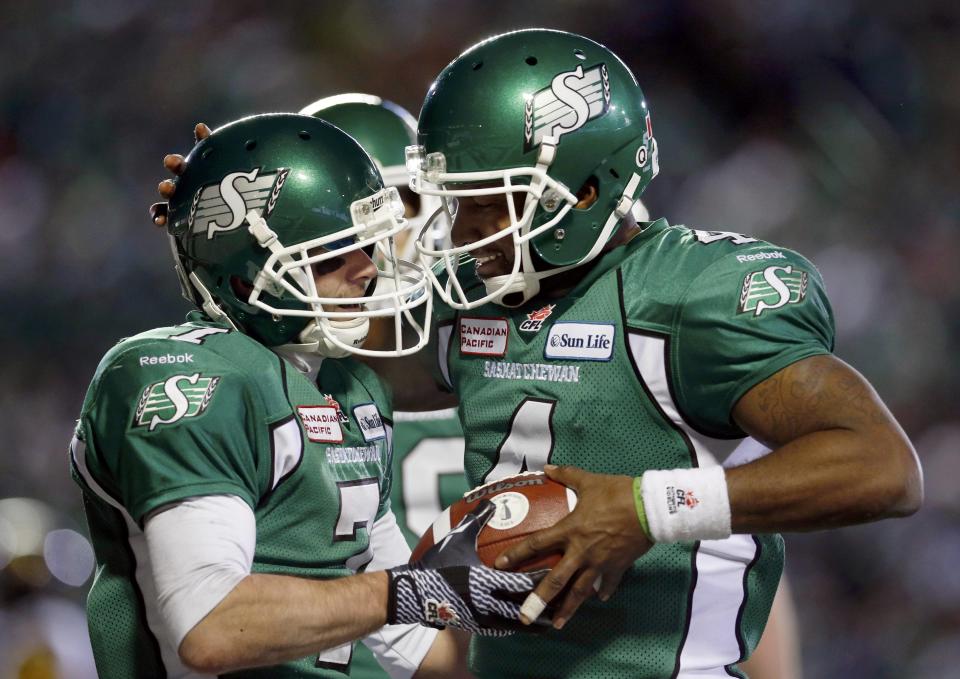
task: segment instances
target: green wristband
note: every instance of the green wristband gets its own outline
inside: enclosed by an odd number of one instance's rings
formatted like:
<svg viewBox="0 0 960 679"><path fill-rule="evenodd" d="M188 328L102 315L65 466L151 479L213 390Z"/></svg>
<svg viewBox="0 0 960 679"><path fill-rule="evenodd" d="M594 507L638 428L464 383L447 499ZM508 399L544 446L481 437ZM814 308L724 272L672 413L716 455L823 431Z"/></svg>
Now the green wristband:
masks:
<svg viewBox="0 0 960 679"><path fill-rule="evenodd" d="M652 541L648 522L642 496L642 476L634 477L633 484L633 493L635 508L637 514L638 520L645 535Z"/></svg>

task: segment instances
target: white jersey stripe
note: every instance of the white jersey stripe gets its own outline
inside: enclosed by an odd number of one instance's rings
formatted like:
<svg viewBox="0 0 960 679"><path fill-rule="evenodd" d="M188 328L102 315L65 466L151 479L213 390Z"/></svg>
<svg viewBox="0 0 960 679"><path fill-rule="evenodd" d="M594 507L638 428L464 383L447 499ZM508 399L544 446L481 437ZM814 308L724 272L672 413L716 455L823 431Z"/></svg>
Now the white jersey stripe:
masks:
<svg viewBox="0 0 960 679"><path fill-rule="evenodd" d="M737 635L737 620L744 597L744 573L756 555L757 545L751 535L734 535L724 540L701 541L695 557L696 582L692 597L689 625L680 654L677 679L730 676L723 667L738 662L742 653ZM662 412L679 431L683 433L693 446L699 466L713 466L725 457L741 441L715 439L698 432L683 419L671 393L668 372L667 337L629 332L629 348L640 376Z"/></svg>
<svg viewBox="0 0 960 679"><path fill-rule="evenodd" d="M144 534L125 508L105 491L91 474L86 464L86 447L84 442L74 437L70 445L71 456L78 472L88 487L102 500L120 512L127 526L128 541L136 563L135 579L143 598L148 628L157 640L168 679L207 679L213 676L194 673L181 663L178 653L169 643L167 635L162 632L163 628L158 607L155 585Z"/></svg>
<svg viewBox="0 0 960 679"><path fill-rule="evenodd" d="M696 556L697 583L693 596L688 633L681 653L679 679L714 675L703 672L715 671L717 676L729 676L722 668L739 661L742 650L737 635L737 618L744 599L744 573L756 555L757 547L752 535L734 535L723 540L702 541Z"/></svg>
<svg viewBox="0 0 960 679"><path fill-rule="evenodd" d="M451 324L438 327L438 363L441 374L448 388L453 389L450 373L450 367L447 358L454 324Z"/></svg>
<svg viewBox="0 0 960 679"><path fill-rule="evenodd" d="M275 489L284 478L294 471L302 459L304 446L300 427L296 419L292 417L288 421L272 430L273 462L273 470L271 491Z"/></svg>
<svg viewBox="0 0 960 679"><path fill-rule="evenodd" d="M687 436L693 445L700 466L712 466L725 459L730 452L740 443L741 439L717 439L702 434L689 425L682 417L671 393L667 371L666 338L630 332L629 337L630 350L643 379L660 408L672 423Z"/></svg>

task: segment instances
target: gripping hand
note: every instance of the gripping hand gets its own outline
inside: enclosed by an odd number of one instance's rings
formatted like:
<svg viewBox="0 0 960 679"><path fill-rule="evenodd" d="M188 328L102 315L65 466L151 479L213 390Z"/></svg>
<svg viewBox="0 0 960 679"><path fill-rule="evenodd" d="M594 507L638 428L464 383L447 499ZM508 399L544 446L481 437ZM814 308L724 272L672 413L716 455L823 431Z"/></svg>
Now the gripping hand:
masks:
<svg viewBox="0 0 960 679"><path fill-rule="evenodd" d="M389 570L390 581L388 611L388 623L418 623L436 627L451 626L484 636L505 636L523 627L520 622L520 606L542 577L542 573L516 573L496 570L482 565L475 549L478 533L495 512L495 506L486 500L470 513L442 540L428 551L419 562Z"/></svg>

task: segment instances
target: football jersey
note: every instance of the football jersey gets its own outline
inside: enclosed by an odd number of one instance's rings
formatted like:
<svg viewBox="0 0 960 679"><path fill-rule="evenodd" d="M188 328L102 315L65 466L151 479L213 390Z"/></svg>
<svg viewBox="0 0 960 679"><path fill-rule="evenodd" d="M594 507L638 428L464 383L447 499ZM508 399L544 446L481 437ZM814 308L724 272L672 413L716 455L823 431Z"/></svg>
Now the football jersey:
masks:
<svg viewBox="0 0 960 679"><path fill-rule="evenodd" d="M183 666L160 621L143 531L144 517L160 507L195 495L228 494L242 498L254 512L258 531L252 572L331 579L359 572L371 558L369 535L371 524L389 510L389 457L390 413L379 381L367 366L350 359L324 360L315 383L274 353L247 336L192 314L188 324L150 331L120 342L102 359L86 397L71 448L74 476L80 485L98 569L86 603L90 634L100 677L195 677ZM235 677L342 677L351 656L351 644L280 665L231 673Z"/></svg>
<svg viewBox="0 0 960 679"><path fill-rule="evenodd" d="M834 322L818 271L805 259L790 250L738 234L692 230L657 220L625 245L608 252L570 292L554 299L540 295L516 310L490 304L460 312L438 303L436 350L439 372L448 387L460 395L460 415L465 434L465 471L471 486L552 463L574 465L599 473L639 476L646 470L697 467L720 462L746 436L730 416L736 402L753 386L795 361L832 351ZM654 545L627 573L610 601L588 600L561 631L536 636L520 634L504 638L473 638L470 669L480 677L656 678L737 674L736 664L748 656L760 638L782 569L783 545L779 535L734 535L727 539ZM485 290L466 259L459 270L461 286L479 297Z"/></svg>
<svg viewBox="0 0 960 679"><path fill-rule="evenodd" d="M412 548L445 507L460 499L468 488L463 472L463 439L456 408L438 411L418 412L394 412L391 507L404 534ZM386 679L387 675L376 661L372 653L360 643L356 647L350 669L350 679Z"/></svg>

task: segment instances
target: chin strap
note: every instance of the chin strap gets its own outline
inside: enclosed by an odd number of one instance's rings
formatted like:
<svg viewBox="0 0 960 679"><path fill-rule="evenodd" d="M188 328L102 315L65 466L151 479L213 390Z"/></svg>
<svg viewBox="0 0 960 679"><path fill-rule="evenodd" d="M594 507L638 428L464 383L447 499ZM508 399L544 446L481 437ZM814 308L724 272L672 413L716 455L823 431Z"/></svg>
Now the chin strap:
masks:
<svg viewBox="0 0 960 679"><path fill-rule="evenodd" d="M192 272L189 275L189 281L197 291L203 301L199 305L206 315L215 322L226 323L236 331L240 332L240 330L230 317L226 314L214 300L211 294L196 274Z"/></svg>
<svg viewBox="0 0 960 679"><path fill-rule="evenodd" d="M173 235L168 233L168 241L175 266L175 271L180 285L182 297L192 304L198 305L199 301L194 293L194 289L191 285L189 277L187 276L185 267L183 261L176 239Z"/></svg>
<svg viewBox="0 0 960 679"><path fill-rule="evenodd" d="M538 293L540 289L539 279L530 274L525 274L521 272L512 279L510 274L488 278L483 281L488 294L499 292L491 301L492 303L509 308L515 308L521 306ZM507 298L517 295L515 300L507 301ZM504 286L505 281L511 282Z"/></svg>
<svg viewBox="0 0 960 679"><path fill-rule="evenodd" d="M330 358L344 358L352 354L348 347L361 347L369 333L369 319L365 317L358 317L352 320L340 321L324 319L324 328L315 320L311 321L301 333L298 338L303 344L299 345L305 351Z"/></svg>

